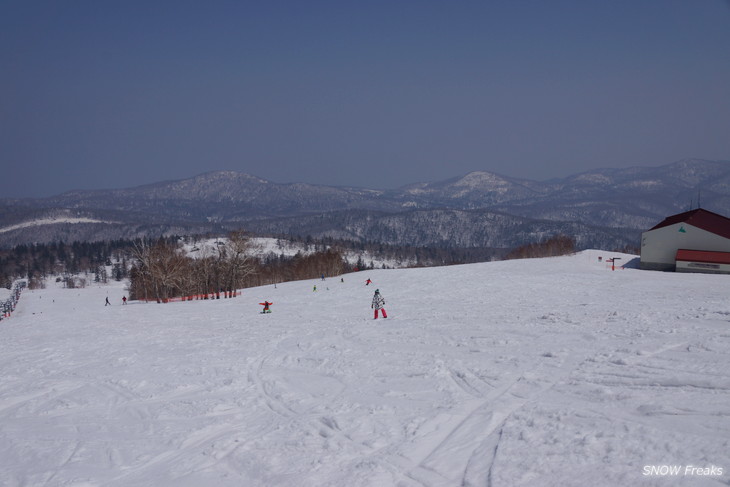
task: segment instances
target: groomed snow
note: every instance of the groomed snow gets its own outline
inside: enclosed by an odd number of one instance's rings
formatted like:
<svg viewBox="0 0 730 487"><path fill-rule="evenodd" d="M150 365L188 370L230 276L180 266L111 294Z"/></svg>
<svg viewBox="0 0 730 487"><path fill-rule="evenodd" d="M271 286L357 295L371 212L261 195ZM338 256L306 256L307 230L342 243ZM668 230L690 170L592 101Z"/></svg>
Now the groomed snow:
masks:
<svg viewBox="0 0 730 487"><path fill-rule="evenodd" d="M125 290L120 283L82 289L49 288L23 292L16 314L0 323L0 482L1 486L505 486L730 485L730 276L646 272L632 269L612 271L597 258L616 255L588 250L574 256L421 269L368 271L336 278L298 282L245 290L240 298L161 304L120 303ZM376 286L385 297L389 318L373 321L369 302ZM272 314L259 314L264 299L274 302ZM114 306L103 306L107 295Z"/></svg>
<svg viewBox="0 0 730 487"><path fill-rule="evenodd" d="M114 223L112 222L80 217L61 217L59 218L46 218L29 221L1 228L0 229L0 233L3 233L25 228L56 224L67 224L90 223Z"/></svg>

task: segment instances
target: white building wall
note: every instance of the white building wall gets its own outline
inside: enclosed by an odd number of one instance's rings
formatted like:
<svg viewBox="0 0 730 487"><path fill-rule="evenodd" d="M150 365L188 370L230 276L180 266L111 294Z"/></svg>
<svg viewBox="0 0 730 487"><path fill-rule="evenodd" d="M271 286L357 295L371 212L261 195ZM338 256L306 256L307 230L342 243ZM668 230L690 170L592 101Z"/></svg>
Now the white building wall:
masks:
<svg viewBox="0 0 730 487"><path fill-rule="evenodd" d="M674 270L677 249L685 249L730 252L730 239L720 236L685 223L679 223L642 233L642 240L640 264L642 269Z"/></svg>

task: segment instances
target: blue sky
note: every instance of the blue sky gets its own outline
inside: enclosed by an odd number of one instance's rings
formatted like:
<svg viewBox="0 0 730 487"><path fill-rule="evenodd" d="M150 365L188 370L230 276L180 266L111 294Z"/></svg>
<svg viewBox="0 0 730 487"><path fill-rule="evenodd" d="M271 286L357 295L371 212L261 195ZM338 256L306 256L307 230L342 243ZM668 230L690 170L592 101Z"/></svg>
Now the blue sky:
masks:
<svg viewBox="0 0 730 487"><path fill-rule="evenodd" d="M237 170L275 181L388 188L419 181L435 181L479 170L542 181L600 167L655 166L690 157L730 160L730 3L722 0L438 1L122 1L56 1L0 0L0 167L7 180L0 197L48 196L72 189L116 188L189 177L212 170Z"/></svg>

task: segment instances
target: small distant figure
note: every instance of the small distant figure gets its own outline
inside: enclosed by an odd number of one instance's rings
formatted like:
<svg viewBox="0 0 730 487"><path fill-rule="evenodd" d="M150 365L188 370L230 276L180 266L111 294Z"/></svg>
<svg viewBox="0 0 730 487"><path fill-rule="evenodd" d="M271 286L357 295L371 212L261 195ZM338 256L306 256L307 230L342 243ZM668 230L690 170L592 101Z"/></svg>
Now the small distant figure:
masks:
<svg viewBox="0 0 730 487"><path fill-rule="evenodd" d="M341 278L341 283L344 283L344 278Z"/></svg>
<svg viewBox="0 0 730 487"><path fill-rule="evenodd" d="M106 297L105 302L105 306L107 306L111 305L111 304L108 297Z"/></svg>
<svg viewBox="0 0 730 487"><path fill-rule="evenodd" d="M317 291L317 287L315 284L313 287L313 292L316 292Z"/></svg>
<svg viewBox="0 0 730 487"><path fill-rule="evenodd" d="M123 296L122 301L123 301L123 305L126 305L127 304L127 300L126 296Z"/></svg>
<svg viewBox="0 0 730 487"><path fill-rule="evenodd" d="M324 281L325 281L325 276L323 273L321 276L321 280Z"/></svg>
<svg viewBox="0 0 730 487"><path fill-rule="evenodd" d="M376 289L372 302L371 307L374 311L374 319L378 319L378 310L382 311L383 318L387 318L387 314L384 308L385 302L384 298L380 294L379 289Z"/></svg>
<svg viewBox="0 0 730 487"><path fill-rule="evenodd" d="M268 302L266 299L263 303L259 303L259 304L264 306L263 310L262 310L261 314L270 313L271 313L271 311L270 306L273 305L273 302Z"/></svg>
<svg viewBox="0 0 730 487"><path fill-rule="evenodd" d="M367 286L371 283L373 282L368 278L366 281L366 286Z"/></svg>

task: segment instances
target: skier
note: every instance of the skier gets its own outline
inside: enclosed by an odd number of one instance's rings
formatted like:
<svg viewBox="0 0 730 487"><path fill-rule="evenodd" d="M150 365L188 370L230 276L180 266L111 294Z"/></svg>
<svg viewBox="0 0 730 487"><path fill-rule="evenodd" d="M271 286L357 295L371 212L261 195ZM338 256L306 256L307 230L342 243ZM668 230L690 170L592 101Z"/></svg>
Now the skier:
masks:
<svg viewBox="0 0 730 487"><path fill-rule="evenodd" d="M385 300L380 294L378 289L376 289L372 302L371 307L374 311L374 319L378 319L378 310L382 310L383 318L387 318L387 314L384 308Z"/></svg>
<svg viewBox="0 0 730 487"><path fill-rule="evenodd" d="M366 281L366 286L367 286L371 283L373 282L368 278Z"/></svg>
<svg viewBox="0 0 730 487"><path fill-rule="evenodd" d="M105 306L108 306L112 304L109 301L109 299L110 298L106 297L105 304Z"/></svg>
<svg viewBox="0 0 730 487"><path fill-rule="evenodd" d="M127 300L126 296L123 296L122 301L123 301L123 305L126 305L127 304Z"/></svg>
<svg viewBox="0 0 730 487"><path fill-rule="evenodd" d="M263 311L260 313L264 314L267 313L271 313L270 306L274 304L272 302L264 301L263 303L259 303L259 304L264 306Z"/></svg>

